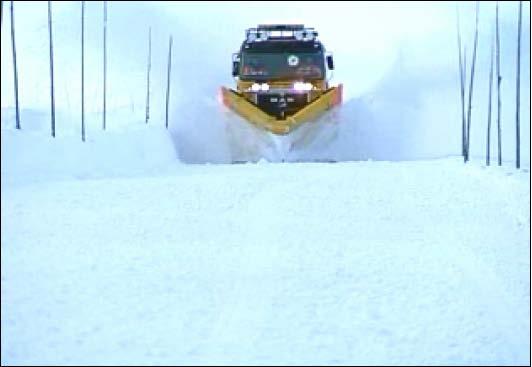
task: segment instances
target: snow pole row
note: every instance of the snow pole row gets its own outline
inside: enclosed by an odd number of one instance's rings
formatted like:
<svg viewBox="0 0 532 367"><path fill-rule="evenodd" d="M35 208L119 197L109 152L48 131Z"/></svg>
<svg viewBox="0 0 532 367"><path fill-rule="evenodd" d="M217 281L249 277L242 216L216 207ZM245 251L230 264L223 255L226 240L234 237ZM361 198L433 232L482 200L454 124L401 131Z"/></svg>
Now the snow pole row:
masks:
<svg viewBox="0 0 532 367"><path fill-rule="evenodd" d="M473 89L478 37L479 2L477 0L475 10L475 25L474 40L469 85L467 86L465 81L467 61L466 54L466 47L462 48L462 37L460 27L460 17L458 3L456 8L459 69L460 92L462 127L461 131L462 139L462 155L465 163L470 160L470 139ZM502 165L501 121L501 111L502 105L500 92L502 79L500 69L500 43L499 20L499 2L497 1L495 7L495 37L491 36L490 47L490 66L489 79L488 116L486 138L486 165L490 166L492 93L493 75L493 59L495 54L497 79L497 132L498 166ZM519 1L518 19L517 40L516 97L516 153L515 160L517 169L520 169L520 74L522 11L522 1ZM468 90L467 117L466 112L465 93L467 88Z"/></svg>
<svg viewBox="0 0 532 367"><path fill-rule="evenodd" d="M50 66L50 118L51 136L55 138L56 134L55 84L54 73L54 62L52 2L48 1L47 7L48 17L49 64ZM10 1L11 38L13 68L14 84L15 118L15 125L16 129L21 129L19 101L19 87L18 83L19 77L17 62L14 8L13 0ZM81 1L81 92L81 139L84 143L86 139L85 112L85 34L85 1ZM107 1L103 1L103 90L102 113L102 129L106 131L107 125L107 19L108 21ZM152 45L151 38L151 27L149 27L148 36L147 88L146 95L146 103L145 122L148 123L150 116L150 82L151 60ZM168 128L169 124L170 85L172 50L172 37L170 34L168 57L167 77L166 100L166 110L165 127ZM3 24L3 7L4 3L2 0L1 5L1 23L0 28Z"/></svg>

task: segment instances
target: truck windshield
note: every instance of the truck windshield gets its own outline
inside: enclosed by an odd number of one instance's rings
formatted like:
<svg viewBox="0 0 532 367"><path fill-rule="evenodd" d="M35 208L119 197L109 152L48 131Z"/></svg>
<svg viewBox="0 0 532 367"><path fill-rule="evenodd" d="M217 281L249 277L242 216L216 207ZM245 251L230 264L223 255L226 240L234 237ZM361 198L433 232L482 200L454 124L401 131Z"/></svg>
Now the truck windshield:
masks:
<svg viewBox="0 0 532 367"><path fill-rule="evenodd" d="M241 79L254 80L287 79L301 79L305 80L314 79L324 79L324 59L322 53L277 53L273 54L267 53L242 53L241 70L240 75Z"/></svg>

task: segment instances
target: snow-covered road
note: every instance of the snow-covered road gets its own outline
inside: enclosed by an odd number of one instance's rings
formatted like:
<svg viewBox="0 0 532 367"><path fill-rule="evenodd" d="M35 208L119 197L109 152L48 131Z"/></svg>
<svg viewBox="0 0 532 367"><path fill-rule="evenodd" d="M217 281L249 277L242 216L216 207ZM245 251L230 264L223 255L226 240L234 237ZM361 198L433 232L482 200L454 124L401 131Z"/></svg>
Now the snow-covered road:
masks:
<svg viewBox="0 0 532 367"><path fill-rule="evenodd" d="M139 177L68 180L2 187L1 218L2 364L401 364L464 364L530 364L530 219L529 172L464 165L457 158L418 162L385 162L217 165L179 166L169 174Z"/></svg>
<svg viewBox="0 0 532 367"><path fill-rule="evenodd" d="M102 2L73 2L15 2L2 29L0 125L1 175L1 365L530 365L530 2L523 2L521 58L516 62L519 2L479 2L478 49L473 50L476 2L398 2L394 4L314 2L296 3L238 2L109 2L109 23ZM326 74L328 86L344 84L343 104L303 126L287 136L273 138L223 106L218 94L221 87L236 88L238 80L231 75L232 55L242 44L245 30L257 25L285 23L314 27L328 52L334 53L335 71ZM474 76L468 70L468 140L472 161L465 165L459 157L462 140L457 24L464 44L463 63L476 65ZM496 15L498 20L496 71L502 79L488 120L490 47ZM516 170L516 111L519 115L521 170ZM53 83L56 138L51 138L51 79ZM485 167L486 141L489 135L492 166ZM266 163L270 162L337 161L342 163ZM20 110L20 130L15 128L16 110ZM81 123L86 131L86 142L81 141ZM516 89L518 64L522 79ZM504 167L495 165L499 153ZM50 79L52 55L55 73Z"/></svg>

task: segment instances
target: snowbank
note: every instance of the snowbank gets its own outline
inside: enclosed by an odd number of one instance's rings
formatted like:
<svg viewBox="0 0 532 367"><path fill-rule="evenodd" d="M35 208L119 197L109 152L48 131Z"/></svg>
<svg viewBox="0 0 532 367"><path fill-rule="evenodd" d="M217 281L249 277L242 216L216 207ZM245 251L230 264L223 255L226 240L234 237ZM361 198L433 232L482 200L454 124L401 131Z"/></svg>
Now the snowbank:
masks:
<svg viewBox="0 0 532 367"><path fill-rule="evenodd" d="M45 134L41 131L35 131L8 129L2 129L1 136L1 154L2 158L1 173L2 187L68 178L81 179L134 175L159 172L178 162L173 144L169 134L164 128L160 128L142 125L136 128L130 127L128 131L88 131L86 142L82 144L80 136L69 135L52 138L49 133Z"/></svg>

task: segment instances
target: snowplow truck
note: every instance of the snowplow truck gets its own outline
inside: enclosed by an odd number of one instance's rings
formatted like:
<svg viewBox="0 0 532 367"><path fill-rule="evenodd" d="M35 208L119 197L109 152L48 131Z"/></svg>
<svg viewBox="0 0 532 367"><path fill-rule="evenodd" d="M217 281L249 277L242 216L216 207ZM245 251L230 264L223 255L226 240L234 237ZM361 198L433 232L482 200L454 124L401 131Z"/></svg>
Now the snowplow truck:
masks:
<svg viewBox="0 0 532 367"><path fill-rule="evenodd" d="M326 52L324 46L317 38L318 34L313 28L308 28L301 24L291 25L260 25L256 28L247 29L239 52L233 54L232 65L232 74L237 83L236 90L221 87L221 97L224 104L246 120L265 130L278 135L287 135L302 124L314 121L325 112L342 101L342 85L330 86L327 76L328 72L334 69L333 56Z"/></svg>

